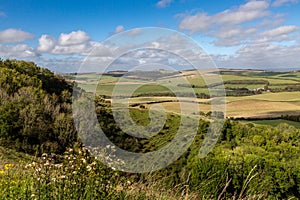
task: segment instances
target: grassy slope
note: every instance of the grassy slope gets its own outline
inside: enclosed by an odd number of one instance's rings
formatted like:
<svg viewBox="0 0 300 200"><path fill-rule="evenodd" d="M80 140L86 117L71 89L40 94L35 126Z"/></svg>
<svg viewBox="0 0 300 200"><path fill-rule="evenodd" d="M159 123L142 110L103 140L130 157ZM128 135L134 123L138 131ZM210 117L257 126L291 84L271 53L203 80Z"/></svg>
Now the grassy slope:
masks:
<svg viewBox="0 0 300 200"><path fill-rule="evenodd" d="M250 123L252 123L260 125L269 125L275 127L281 123L286 123L297 128L300 128L300 123L298 122L289 121L287 120L278 119L274 120L260 120L250 121ZM248 120L247 123L249 122Z"/></svg>
<svg viewBox="0 0 300 200"><path fill-rule="evenodd" d="M5 148L7 147L0 146L0 170L6 164L14 164L22 162L29 162L34 160L35 159L34 157L27 154L15 151L16 150Z"/></svg>

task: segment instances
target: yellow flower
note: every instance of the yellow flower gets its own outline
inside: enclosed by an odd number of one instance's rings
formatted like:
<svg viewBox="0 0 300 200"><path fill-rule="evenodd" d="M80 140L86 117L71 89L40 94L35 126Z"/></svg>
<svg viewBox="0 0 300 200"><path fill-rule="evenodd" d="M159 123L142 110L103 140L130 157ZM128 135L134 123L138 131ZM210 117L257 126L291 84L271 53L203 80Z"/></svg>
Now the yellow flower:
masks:
<svg viewBox="0 0 300 200"><path fill-rule="evenodd" d="M3 175L5 174L5 171L4 170L0 170L0 174Z"/></svg>
<svg viewBox="0 0 300 200"><path fill-rule="evenodd" d="M13 167L15 165L13 164L5 164L5 169L7 170Z"/></svg>

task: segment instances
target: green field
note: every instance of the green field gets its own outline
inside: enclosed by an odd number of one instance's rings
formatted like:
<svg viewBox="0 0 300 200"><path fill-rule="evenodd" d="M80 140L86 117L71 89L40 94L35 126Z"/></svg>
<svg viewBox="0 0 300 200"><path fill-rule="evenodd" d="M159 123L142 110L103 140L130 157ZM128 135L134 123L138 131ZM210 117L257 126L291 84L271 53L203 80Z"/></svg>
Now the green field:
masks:
<svg viewBox="0 0 300 200"><path fill-rule="evenodd" d="M260 125L269 125L275 127L282 123L284 123L288 124L297 128L300 128L300 122L296 122L285 120L279 119L275 119L273 120L261 120L251 121L247 121L245 122L249 123L247 122ZM244 122L246 121L241 121Z"/></svg>
<svg viewBox="0 0 300 200"><path fill-rule="evenodd" d="M187 114L194 115L198 112L194 110L195 99L190 100L188 96L184 97L192 91L197 94L205 94L209 95L209 90L205 87L206 83L203 77L195 71L183 71L179 75L172 72L164 72L158 71L158 76L151 72L147 72L144 78L141 72L136 73L132 72L130 76L121 76L125 72L103 74L99 82L99 74L80 74L76 76L72 75L72 79L76 78L78 85L90 93L96 86L96 94L110 98L113 93L118 96L131 96L136 98L130 98L130 102L144 104L149 109L155 102L164 106L167 112L179 113L183 112ZM300 82L297 78L300 76L300 72L274 72L270 71L240 70L223 70L221 72L224 83L224 87L232 89L247 88L249 92L240 96L226 96L227 117L247 117L245 118L258 117L276 117L287 114L296 115L300 114L300 91L285 92L285 87L289 85L294 86L299 86ZM207 104L203 104L203 102L209 103L212 99L197 99L199 109L203 112L209 112L212 108ZM260 94L252 94L251 91L264 87L267 81L269 90L276 90L276 92L268 91L264 91ZM177 92L182 96L180 100L185 100L180 109L178 102L174 102L175 97L171 97ZM181 85L185 85L189 83L192 89ZM231 93L235 94L235 90L231 90ZM254 82L250 84L245 84L249 82Z"/></svg>

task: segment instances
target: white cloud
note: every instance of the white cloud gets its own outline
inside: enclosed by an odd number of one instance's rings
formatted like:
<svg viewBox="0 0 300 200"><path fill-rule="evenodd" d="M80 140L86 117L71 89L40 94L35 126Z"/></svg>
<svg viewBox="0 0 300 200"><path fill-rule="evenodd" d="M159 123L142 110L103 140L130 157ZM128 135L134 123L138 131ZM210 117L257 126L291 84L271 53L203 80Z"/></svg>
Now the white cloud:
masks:
<svg viewBox="0 0 300 200"><path fill-rule="evenodd" d="M250 1L243 5L242 5L236 9L228 10L226 10L213 16L215 21L220 24L225 23L234 24L238 24L255 20L263 17L269 14L268 9L269 5L270 4L265 1Z"/></svg>
<svg viewBox="0 0 300 200"><path fill-rule="evenodd" d="M111 57L113 55L111 47L103 45L103 44L96 42L90 42L89 45L90 45L88 49L87 48L85 52L82 52L82 55L85 55L97 57Z"/></svg>
<svg viewBox="0 0 300 200"><path fill-rule="evenodd" d="M156 3L156 6L160 8L163 8L170 5L171 4L173 0L160 0L160 1Z"/></svg>
<svg viewBox="0 0 300 200"><path fill-rule="evenodd" d="M273 37L289 34L297 30L298 29L297 26L280 26L280 27L270 30L268 30L262 33L261 35L267 37Z"/></svg>
<svg viewBox="0 0 300 200"><path fill-rule="evenodd" d="M118 25L115 29L114 33L119 33L124 31L124 27L122 25Z"/></svg>
<svg viewBox="0 0 300 200"><path fill-rule="evenodd" d="M219 67L236 68L242 68L263 69L276 69L300 68L300 59L299 55L300 49L300 45L295 45L289 46L279 45L264 43L253 43L253 44L242 47L238 50L234 56L222 56L218 55L214 57L216 62Z"/></svg>
<svg viewBox="0 0 300 200"><path fill-rule="evenodd" d="M203 32L209 29L211 26L212 25L211 16L209 16L205 13L200 13L198 14L184 17L179 26L179 28L183 30L187 30L191 31L191 33L199 32Z"/></svg>
<svg viewBox="0 0 300 200"><path fill-rule="evenodd" d="M62 46L76 45L84 43L89 41L90 39L90 37L83 31L79 30L77 31L73 31L70 33L69 34L61 33L58 39L58 44Z"/></svg>
<svg viewBox="0 0 300 200"><path fill-rule="evenodd" d="M277 7L278 7L292 3L298 3L298 0L275 0L272 5L272 6Z"/></svg>
<svg viewBox="0 0 300 200"><path fill-rule="evenodd" d="M235 46L251 44L256 42L263 43L274 41L279 42L295 40L293 33L298 30L298 26L292 26L284 25L286 15L279 13L271 13L270 8L270 4L266 1L257 1L250 1L238 7L233 8L211 15L202 12L194 15L181 15L183 18L179 25L180 29L189 31L193 34L198 33L214 39L212 43L216 46Z"/></svg>
<svg viewBox="0 0 300 200"><path fill-rule="evenodd" d="M17 45L0 45L0 55L1 57L14 58L21 58L36 57L37 55L35 51L29 46L26 44L19 44Z"/></svg>
<svg viewBox="0 0 300 200"><path fill-rule="evenodd" d="M55 55L71 55L88 56L103 57L108 56L112 56L112 51L111 47L95 41L90 41L85 32L81 31L73 32L69 34L64 34L63 32L57 40L53 37L49 35L42 35L39 39L39 44L35 51L41 53L47 53Z"/></svg>
<svg viewBox="0 0 300 200"><path fill-rule="evenodd" d="M234 27L223 27L225 28L221 28L221 30L213 34L217 39L214 43L217 46L236 46L242 44L243 40L248 37L251 37L256 34L257 30L256 28L252 28Z"/></svg>
<svg viewBox="0 0 300 200"><path fill-rule="evenodd" d="M180 23L179 28L183 30L188 30L194 33L198 32L201 33L210 29L214 29L216 27L214 26L236 25L262 18L270 14L268 10L269 4L265 1L250 1L245 4L238 7L239 8L234 8L223 11L214 15L209 15L206 13L199 13L195 15L188 15L184 16L184 17Z"/></svg>
<svg viewBox="0 0 300 200"><path fill-rule="evenodd" d="M55 39L51 36L47 35L42 35L39 39L39 46L37 48L38 51L41 52L50 52L54 47L56 43Z"/></svg>
<svg viewBox="0 0 300 200"><path fill-rule="evenodd" d="M136 36L142 33L142 29L140 28L136 28L134 29L133 29L127 32L127 35L130 36Z"/></svg>
<svg viewBox="0 0 300 200"><path fill-rule="evenodd" d="M21 42L29 39L33 39L34 37L35 36L27 32L21 31L23 30L11 29L5 29L7 30L0 31L0 43L10 43Z"/></svg>
<svg viewBox="0 0 300 200"><path fill-rule="evenodd" d="M80 44L65 46L55 46L53 50L50 52L53 54L65 55L70 54L81 54L85 52L87 48L89 48L88 44L86 43L82 43L84 44Z"/></svg>

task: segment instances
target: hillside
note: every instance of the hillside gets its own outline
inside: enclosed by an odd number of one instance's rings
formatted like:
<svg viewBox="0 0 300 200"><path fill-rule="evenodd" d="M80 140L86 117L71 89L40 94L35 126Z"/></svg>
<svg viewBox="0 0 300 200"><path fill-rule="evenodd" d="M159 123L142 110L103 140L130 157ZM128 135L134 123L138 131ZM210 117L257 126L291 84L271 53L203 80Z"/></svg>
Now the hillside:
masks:
<svg viewBox="0 0 300 200"><path fill-rule="evenodd" d="M99 124L107 137L114 145L129 152L144 154L162 149L175 141L171 155L184 148L181 144L191 140L191 144L182 155L172 163L164 168L156 171L144 173L127 173L116 170L116 168L127 170L133 162L127 161L125 156L117 159L119 155L111 150L115 148L105 146L99 156L110 161L110 165L105 165L93 156L87 147L82 147L81 142L98 143L97 137L91 133L92 138L77 137L72 116L72 85L59 76L32 63L13 60L1 61L0 94L1 98L0 107L0 160L0 199L26 199L30 198L45 199L296 199L300 194L300 129L285 123L274 124L270 126L253 123L226 120L216 144L212 151L204 158L199 155L199 150L206 138L209 143L213 143L215 138L209 138L211 113L198 120L188 115L180 115L175 112L166 112L166 120L161 128L154 125L151 129L152 136L142 138L137 136L148 134L142 131L138 131L136 137L128 134L122 129L114 118L110 101L97 94L94 103ZM144 127L151 123L149 113L148 101L153 101L152 96L133 97L133 100L140 105L129 107L130 116L136 124ZM194 138L189 137L192 130L191 125L197 123L197 132ZM130 127L128 131L141 130L129 125L131 121L123 121L125 127ZM269 93L253 95L259 99L270 98ZM153 109L154 120L162 114L161 110ZM90 98L90 94L83 92L79 92L78 97ZM181 125L182 121L188 122L182 127L182 135L176 137ZM154 161L162 163L169 159L166 153L162 159ZM153 86L149 88L142 88L140 92L154 91ZM286 119L297 121L297 117L285 116ZM169 96L157 96L163 100L168 100ZM210 99L199 99L199 102L206 103ZM229 98L251 98L245 96ZM119 117L128 119L128 116L121 115ZM189 97L181 97L187 101ZM83 122L79 128L85 127ZM142 162L138 165L146 167ZM88 126L98 126L93 123ZM282 100L278 96L276 100Z"/></svg>
<svg viewBox="0 0 300 200"><path fill-rule="evenodd" d="M76 132L73 126L73 121L71 115L71 98L72 86L67 83L59 76L54 74L48 70L38 67L33 63L14 60L8 60L4 61L0 60L0 95L1 99L0 104L0 144L31 154L47 152L63 153L67 147L71 146L77 140L76 136Z"/></svg>

